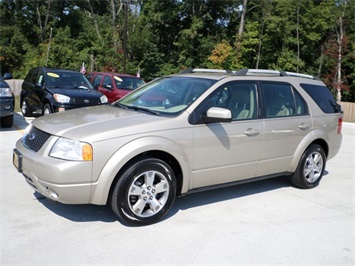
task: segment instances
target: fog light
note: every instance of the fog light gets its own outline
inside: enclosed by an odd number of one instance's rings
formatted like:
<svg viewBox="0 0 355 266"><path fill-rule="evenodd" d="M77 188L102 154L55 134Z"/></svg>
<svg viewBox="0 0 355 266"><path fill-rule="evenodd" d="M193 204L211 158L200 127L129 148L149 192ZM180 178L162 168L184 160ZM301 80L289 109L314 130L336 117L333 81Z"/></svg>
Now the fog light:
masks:
<svg viewBox="0 0 355 266"><path fill-rule="evenodd" d="M4 107L5 110L10 110L12 107L12 105L8 104L7 103Z"/></svg>
<svg viewBox="0 0 355 266"><path fill-rule="evenodd" d="M66 110L65 109L64 107L59 107L58 110L58 112L62 112Z"/></svg>
<svg viewBox="0 0 355 266"><path fill-rule="evenodd" d="M46 187L47 191L50 195L52 198L57 199L58 199L59 196L58 195L54 190L48 187Z"/></svg>

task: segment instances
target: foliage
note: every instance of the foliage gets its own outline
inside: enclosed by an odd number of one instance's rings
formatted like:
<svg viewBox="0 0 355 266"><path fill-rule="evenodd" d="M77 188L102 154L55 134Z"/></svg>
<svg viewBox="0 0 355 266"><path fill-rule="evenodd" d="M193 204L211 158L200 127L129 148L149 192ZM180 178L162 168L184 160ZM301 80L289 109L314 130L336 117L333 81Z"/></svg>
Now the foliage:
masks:
<svg viewBox="0 0 355 266"><path fill-rule="evenodd" d="M0 0L0 72L12 72L15 77L22 79L31 67L45 65L78 70L84 61L88 71L104 70L129 73L135 75L139 67L141 76L148 81L158 76L177 72L188 67L207 67L228 69L251 68L268 68L307 73L319 76L326 82L330 88L339 87L343 90L342 94L343 100L354 101L355 79L355 1L351 0L248 0L243 8L243 0L39 0ZM339 45L338 39L340 30L339 18L342 18L343 38ZM245 25L241 24L243 10L245 14ZM243 25L242 35L238 34L239 26ZM341 79L336 75L341 66Z"/></svg>

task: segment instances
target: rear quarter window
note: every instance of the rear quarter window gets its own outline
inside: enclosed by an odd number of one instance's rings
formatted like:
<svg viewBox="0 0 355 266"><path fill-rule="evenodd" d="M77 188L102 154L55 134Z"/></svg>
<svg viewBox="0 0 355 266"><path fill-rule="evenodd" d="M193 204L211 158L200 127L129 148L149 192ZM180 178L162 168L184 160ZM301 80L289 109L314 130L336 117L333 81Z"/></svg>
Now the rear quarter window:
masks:
<svg viewBox="0 0 355 266"><path fill-rule="evenodd" d="M316 103L324 113L340 113L341 109L340 105L337 104L335 99L334 97L326 86L309 84L299 84Z"/></svg>

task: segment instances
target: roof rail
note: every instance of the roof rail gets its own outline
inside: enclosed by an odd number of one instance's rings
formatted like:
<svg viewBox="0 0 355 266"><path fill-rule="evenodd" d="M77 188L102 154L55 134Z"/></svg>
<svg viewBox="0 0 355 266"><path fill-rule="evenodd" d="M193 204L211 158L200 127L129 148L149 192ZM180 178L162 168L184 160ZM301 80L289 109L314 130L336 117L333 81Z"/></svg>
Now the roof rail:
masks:
<svg viewBox="0 0 355 266"><path fill-rule="evenodd" d="M235 73L231 70L214 69L193 68L187 68L179 73L179 74L194 73Z"/></svg>
<svg viewBox="0 0 355 266"><path fill-rule="evenodd" d="M289 76L301 77L305 78L312 79L320 80L320 78L318 77L306 74L299 73L293 72L286 72L288 71L284 72Z"/></svg>
<svg viewBox="0 0 355 266"><path fill-rule="evenodd" d="M245 68L233 73L233 76L247 76L251 75L268 76L289 76L306 78L311 79L318 79L319 81L319 78L311 75L298 73L294 72L283 71L275 70L255 69L249 69Z"/></svg>

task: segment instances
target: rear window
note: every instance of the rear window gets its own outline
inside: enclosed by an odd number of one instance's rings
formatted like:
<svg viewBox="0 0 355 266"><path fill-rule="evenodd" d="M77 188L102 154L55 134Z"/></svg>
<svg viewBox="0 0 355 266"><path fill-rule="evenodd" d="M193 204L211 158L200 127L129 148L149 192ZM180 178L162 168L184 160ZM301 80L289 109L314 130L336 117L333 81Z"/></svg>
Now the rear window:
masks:
<svg viewBox="0 0 355 266"><path fill-rule="evenodd" d="M326 86L307 84L300 84L300 85L309 95L316 103L324 113L337 113L341 112L341 106L337 104L335 99L334 97Z"/></svg>

